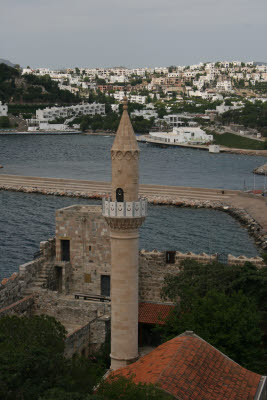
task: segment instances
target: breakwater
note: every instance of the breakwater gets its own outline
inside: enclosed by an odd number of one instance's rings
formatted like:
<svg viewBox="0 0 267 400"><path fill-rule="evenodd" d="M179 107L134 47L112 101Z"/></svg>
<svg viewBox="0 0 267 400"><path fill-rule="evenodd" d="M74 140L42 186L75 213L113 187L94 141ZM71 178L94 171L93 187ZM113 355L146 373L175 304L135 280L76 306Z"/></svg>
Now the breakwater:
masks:
<svg viewBox="0 0 267 400"><path fill-rule="evenodd" d="M266 252L267 248L267 235L265 219L263 214L261 222L261 214L258 214L258 219L253 218L249 212L243 207L238 207L233 205L233 199L241 195L240 191L197 188L192 188L156 185L140 185L140 194L147 197L149 203L156 205L170 205L178 207L205 208L226 212L236 219L247 228L249 233L254 237L257 246ZM99 182L50 178L24 177L8 175L0 175L0 189L4 190L28 193L37 193L45 195L61 196L100 200L104 197L110 195L110 183L104 182ZM260 199L254 198L255 207L253 208L257 209Z"/></svg>

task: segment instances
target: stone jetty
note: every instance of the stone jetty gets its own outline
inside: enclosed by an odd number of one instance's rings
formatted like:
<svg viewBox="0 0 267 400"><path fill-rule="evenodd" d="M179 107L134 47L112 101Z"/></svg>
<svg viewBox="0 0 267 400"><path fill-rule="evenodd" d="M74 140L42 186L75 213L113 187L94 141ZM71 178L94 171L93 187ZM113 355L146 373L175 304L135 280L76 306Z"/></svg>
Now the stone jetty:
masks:
<svg viewBox="0 0 267 400"><path fill-rule="evenodd" d="M233 217L246 227L251 235L255 238L256 244L265 251L267 248L267 224L266 199L258 196L246 196L242 192L234 190L229 190L202 188L155 185L140 185L140 194L148 199L149 203L157 205L169 205L179 207L204 208L217 210L229 213ZM0 190L5 190L29 193L38 193L46 195L62 196L93 199L101 200L102 198L110 195L111 187L110 183L81 180L53 178L29 177L13 175L0 174Z"/></svg>

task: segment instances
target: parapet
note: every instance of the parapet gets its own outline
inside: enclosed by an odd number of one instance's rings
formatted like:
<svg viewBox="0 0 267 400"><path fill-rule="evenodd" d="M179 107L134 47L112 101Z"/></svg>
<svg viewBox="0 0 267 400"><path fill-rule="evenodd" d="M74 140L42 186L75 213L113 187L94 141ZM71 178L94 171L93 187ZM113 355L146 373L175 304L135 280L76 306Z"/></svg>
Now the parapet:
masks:
<svg viewBox="0 0 267 400"><path fill-rule="evenodd" d="M263 258L259 257L251 257L251 258L241 255L237 257L234 256L230 254L228 256L228 265L243 265L247 262L251 263L260 268L261 267L265 266L265 264Z"/></svg>
<svg viewBox="0 0 267 400"><path fill-rule="evenodd" d="M151 251L150 251L143 249L139 252L140 256L146 259L160 259L165 262L167 254L168 253L172 253L174 258L174 263L180 263L180 261L188 259L194 260L203 263L210 263L218 260L218 255L217 253L213 254L207 254L203 252L199 254L198 254L191 252L184 253L177 251L159 251L155 249Z"/></svg>

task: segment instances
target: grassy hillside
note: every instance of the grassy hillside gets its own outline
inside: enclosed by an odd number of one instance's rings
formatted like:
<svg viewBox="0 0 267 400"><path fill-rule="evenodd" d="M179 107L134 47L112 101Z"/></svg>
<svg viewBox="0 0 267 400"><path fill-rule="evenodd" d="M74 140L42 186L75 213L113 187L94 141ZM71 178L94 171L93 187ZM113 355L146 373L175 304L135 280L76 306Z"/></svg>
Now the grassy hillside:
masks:
<svg viewBox="0 0 267 400"><path fill-rule="evenodd" d="M50 77L47 75L40 77L33 75L21 75L21 72L17 69L2 63L0 66L0 100L6 103L15 104L46 104L53 103L65 104L76 103L80 101L79 97L68 91L63 91L59 89L57 82L52 81Z"/></svg>
<svg viewBox="0 0 267 400"><path fill-rule="evenodd" d="M248 138L242 137L231 133L217 134L213 132L211 132L213 135L214 139L214 143L217 144L231 148L249 149L256 150L263 150L267 149L267 142L262 142Z"/></svg>

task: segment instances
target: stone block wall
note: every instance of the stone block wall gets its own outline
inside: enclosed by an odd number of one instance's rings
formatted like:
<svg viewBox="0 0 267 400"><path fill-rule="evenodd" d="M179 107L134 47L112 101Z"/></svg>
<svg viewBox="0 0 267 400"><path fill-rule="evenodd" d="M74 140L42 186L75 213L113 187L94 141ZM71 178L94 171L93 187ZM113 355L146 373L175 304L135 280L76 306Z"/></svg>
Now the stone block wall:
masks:
<svg viewBox="0 0 267 400"><path fill-rule="evenodd" d="M200 254L195 254L190 252L186 253L175 252L174 263L166 263L166 252L162 252L154 250L150 252L142 249L139 256L139 301L151 301L158 302L162 301L161 296L161 292L164 281L164 277L168 274L175 274L179 273L181 261L187 259L191 259L205 263L210 263L217 260L217 254L209 255L204 253Z"/></svg>
<svg viewBox="0 0 267 400"><path fill-rule="evenodd" d="M0 319L2 316L9 315L30 316L33 314L35 307L34 295L30 295L4 308L0 309Z"/></svg>
<svg viewBox="0 0 267 400"><path fill-rule="evenodd" d="M40 243L40 256L33 260L20 266L19 267L19 272L13 274L10 278L6 278L2 280L0 287L0 307L5 307L23 298L25 291L34 284L34 282L39 276L42 272L45 266L48 266L48 270L52 268L51 262L53 258L55 251L55 239L50 239L47 241Z"/></svg>
<svg viewBox="0 0 267 400"><path fill-rule="evenodd" d="M108 316L104 316L91 321L82 327L77 329L73 332L68 335L65 341L65 356L69 358L76 354L87 356L99 350L102 344L103 344L107 341L109 333L110 317Z"/></svg>
<svg viewBox="0 0 267 400"><path fill-rule="evenodd" d="M47 314L54 317L58 320L65 325L70 324L83 325L96 318L110 313L110 303L80 300L73 297L75 296L67 296L61 295L56 292L52 292L48 290L43 290L38 293L36 300L36 314Z"/></svg>
<svg viewBox="0 0 267 400"><path fill-rule="evenodd" d="M101 275L110 275L110 243L108 227L102 215L102 210L100 206L72 206L56 211L56 261L55 265L62 263L62 255L61 240L70 240L70 258L71 270L66 276L66 280L68 277L68 283L66 286L71 293L87 293L100 294L101 288Z"/></svg>

